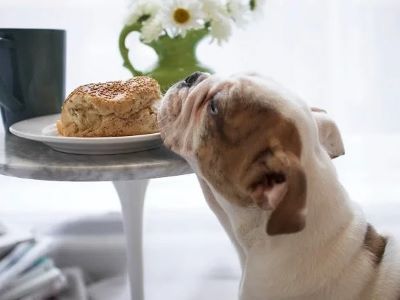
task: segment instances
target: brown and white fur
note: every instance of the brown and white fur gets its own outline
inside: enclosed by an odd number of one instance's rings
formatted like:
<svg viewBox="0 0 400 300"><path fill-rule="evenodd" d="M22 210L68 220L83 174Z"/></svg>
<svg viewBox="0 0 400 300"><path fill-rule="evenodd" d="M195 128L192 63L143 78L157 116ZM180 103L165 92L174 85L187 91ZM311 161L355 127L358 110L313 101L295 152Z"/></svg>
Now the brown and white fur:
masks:
<svg viewBox="0 0 400 300"><path fill-rule="evenodd" d="M166 146L186 159L197 174L207 201L237 249L242 269L240 300L294 299L299 300L335 300L360 299L400 300L400 253L396 242L391 238L381 236L368 224L359 208L351 201L338 179L331 158L344 154L341 138L335 123L321 110L309 108L303 101L271 80L252 74L240 74L225 78L197 72L183 81L176 84L165 94L159 116L161 134Z"/></svg>

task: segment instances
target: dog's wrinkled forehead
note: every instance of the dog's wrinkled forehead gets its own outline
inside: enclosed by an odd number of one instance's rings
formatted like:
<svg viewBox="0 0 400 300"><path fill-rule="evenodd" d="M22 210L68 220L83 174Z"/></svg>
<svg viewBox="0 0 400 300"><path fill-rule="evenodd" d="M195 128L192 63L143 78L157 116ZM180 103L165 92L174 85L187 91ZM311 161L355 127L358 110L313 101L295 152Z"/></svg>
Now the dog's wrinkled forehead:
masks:
<svg viewBox="0 0 400 300"><path fill-rule="evenodd" d="M274 81L268 78L260 76L256 74L248 73L250 74L240 74L234 75L225 79L217 76L211 76L206 80L211 84L207 88L219 91L221 98L226 98L227 103L225 104L229 107L231 106L244 105L248 107L258 106L276 110L277 111L287 118L292 119L299 118L295 115L304 110L309 110L307 104Z"/></svg>
<svg viewBox="0 0 400 300"><path fill-rule="evenodd" d="M211 76L204 82L204 86L199 86L207 91L207 93L213 94L214 103L219 109L218 113L223 114L226 122L232 122L234 117L238 115L243 115L239 120L243 126L248 126L249 123L253 123L252 119L245 120L245 118L263 112L265 118L268 111L278 113L286 119L291 121L300 131L309 130L309 128L303 128L304 126L309 127L311 119L310 110L307 104L274 81L270 79L253 74L238 74L225 79L215 76Z"/></svg>

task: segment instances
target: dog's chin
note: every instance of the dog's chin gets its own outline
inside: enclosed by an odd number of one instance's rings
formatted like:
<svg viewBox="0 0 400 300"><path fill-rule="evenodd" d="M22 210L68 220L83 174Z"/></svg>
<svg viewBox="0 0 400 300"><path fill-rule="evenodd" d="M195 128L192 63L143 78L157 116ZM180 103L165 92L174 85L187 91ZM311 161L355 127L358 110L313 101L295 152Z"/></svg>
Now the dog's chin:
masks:
<svg viewBox="0 0 400 300"><path fill-rule="evenodd" d="M174 104L173 106L174 95L170 93L169 92L168 94L169 90L162 100L161 103L157 117L157 120L158 126L160 130L162 140L164 141L166 137L168 137L170 134L169 130L173 127L173 123L176 122L177 117L178 119L178 115L174 110Z"/></svg>
<svg viewBox="0 0 400 300"><path fill-rule="evenodd" d="M168 149L179 154L178 151L179 146L176 138L171 134L170 130L168 130L164 127L160 129L160 136L164 146Z"/></svg>
<svg viewBox="0 0 400 300"><path fill-rule="evenodd" d="M173 98L169 97L164 97L162 105L159 113L157 117L158 124L160 131L160 136L163 143L166 148L180 155L180 142L178 138L179 134L178 133L179 129L177 125L179 121L180 113L177 113L176 108L173 104Z"/></svg>

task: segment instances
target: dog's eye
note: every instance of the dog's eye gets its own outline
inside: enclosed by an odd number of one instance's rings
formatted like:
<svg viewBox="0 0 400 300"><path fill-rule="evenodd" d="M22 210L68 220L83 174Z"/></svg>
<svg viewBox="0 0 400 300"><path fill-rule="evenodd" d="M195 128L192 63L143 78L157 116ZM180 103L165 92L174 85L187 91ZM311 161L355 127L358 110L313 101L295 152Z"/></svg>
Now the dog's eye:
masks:
<svg viewBox="0 0 400 300"><path fill-rule="evenodd" d="M213 115L217 115L218 113L218 109L217 102L214 98L212 99L210 100L212 101L209 101L208 109L209 113Z"/></svg>

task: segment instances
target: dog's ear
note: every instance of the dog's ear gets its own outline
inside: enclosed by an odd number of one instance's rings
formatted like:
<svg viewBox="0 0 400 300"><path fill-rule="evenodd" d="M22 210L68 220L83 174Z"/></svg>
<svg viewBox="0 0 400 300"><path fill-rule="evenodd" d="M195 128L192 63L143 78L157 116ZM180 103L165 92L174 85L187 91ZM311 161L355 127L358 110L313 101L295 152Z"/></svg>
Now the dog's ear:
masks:
<svg viewBox="0 0 400 300"><path fill-rule="evenodd" d="M319 139L321 144L327 152L332 159L345 154L345 151L341 135L337 126L334 121L330 118L324 110L317 108L311 108L312 113L317 124L319 135Z"/></svg>
<svg viewBox="0 0 400 300"><path fill-rule="evenodd" d="M255 184L251 194L252 200L256 203L258 207L264 210L272 210L272 211L267 223L266 231L268 235L274 235L294 233L302 230L305 226L306 202L307 186L305 173L298 158L292 153L286 153L282 151L276 153L267 153L264 158L262 175L262 179Z"/></svg>

